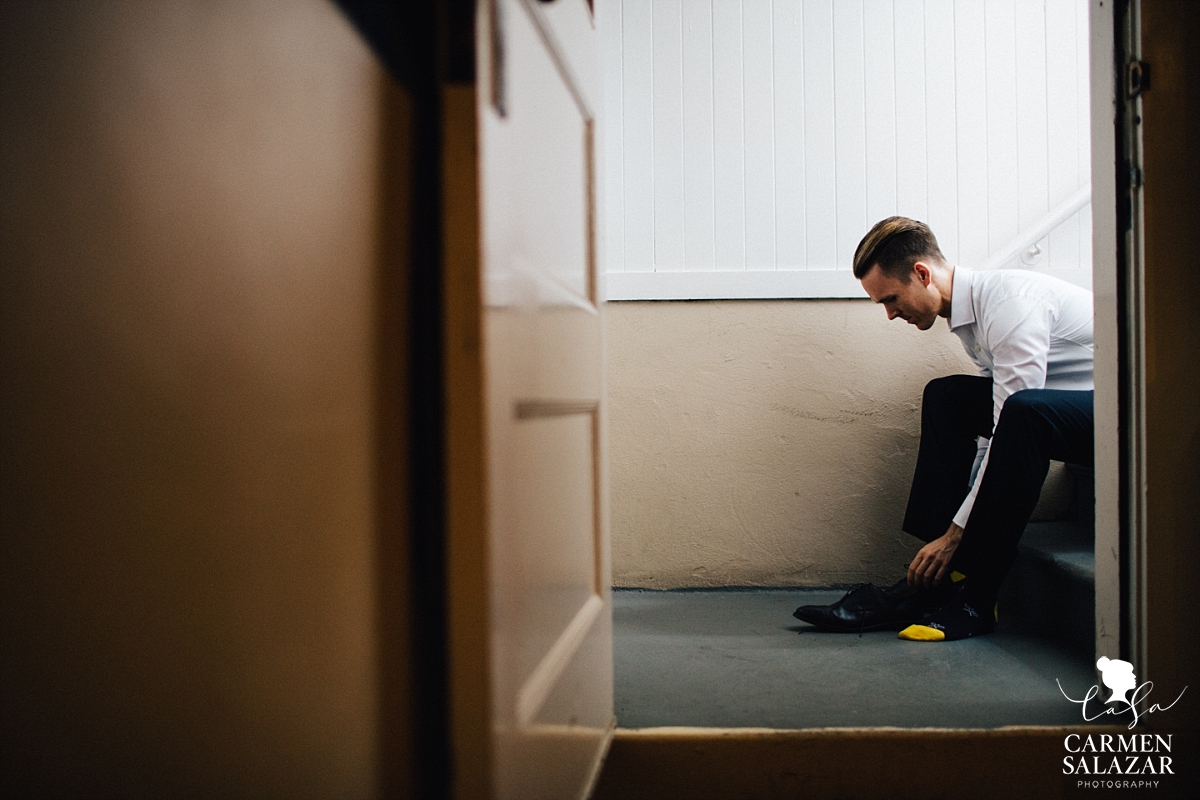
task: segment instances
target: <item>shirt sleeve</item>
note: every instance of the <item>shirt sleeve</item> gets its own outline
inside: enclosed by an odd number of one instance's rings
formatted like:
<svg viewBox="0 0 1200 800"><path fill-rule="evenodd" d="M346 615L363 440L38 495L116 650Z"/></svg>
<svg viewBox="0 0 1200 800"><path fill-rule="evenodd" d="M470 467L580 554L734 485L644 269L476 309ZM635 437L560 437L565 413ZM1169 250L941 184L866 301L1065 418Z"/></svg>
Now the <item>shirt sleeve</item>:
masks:
<svg viewBox="0 0 1200 800"><path fill-rule="evenodd" d="M1016 392L1025 389L1039 389L1045 387L1050 344L1050 311L1044 304L1032 298L1018 296L1008 298L996 305L979 324L981 340L992 356L993 418L993 431L998 423L1001 411L1007 398ZM953 519L954 523L965 529L986 471L990 452L987 448L987 440L982 440L980 447L982 459L979 463L971 489Z"/></svg>

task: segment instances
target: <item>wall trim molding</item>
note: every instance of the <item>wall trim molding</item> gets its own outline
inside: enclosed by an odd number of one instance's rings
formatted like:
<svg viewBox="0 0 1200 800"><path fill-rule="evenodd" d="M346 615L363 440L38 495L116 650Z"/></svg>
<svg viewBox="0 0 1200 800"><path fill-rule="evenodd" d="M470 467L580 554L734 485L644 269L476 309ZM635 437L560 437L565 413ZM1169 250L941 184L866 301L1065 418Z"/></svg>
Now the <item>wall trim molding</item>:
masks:
<svg viewBox="0 0 1200 800"><path fill-rule="evenodd" d="M823 270L729 271L694 272L611 272L602 276L602 293L607 301L670 300L834 299L868 299L860 284L849 269ZM1091 269L1065 269L1037 270L1091 290Z"/></svg>

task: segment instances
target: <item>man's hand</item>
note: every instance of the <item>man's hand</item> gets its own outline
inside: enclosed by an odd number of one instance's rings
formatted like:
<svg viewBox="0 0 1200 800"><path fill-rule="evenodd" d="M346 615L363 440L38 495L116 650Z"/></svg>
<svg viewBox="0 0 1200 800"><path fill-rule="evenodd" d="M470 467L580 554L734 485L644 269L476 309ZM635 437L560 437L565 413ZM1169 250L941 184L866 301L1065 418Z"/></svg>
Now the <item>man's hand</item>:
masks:
<svg viewBox="0 0 1200 800"><path fill-rule="evenodd" d="M923 547L910 563L907 578L909 585L928 588L940 583L948 573L950 560L962 539L963 529L953 522L944 535L930 542Z"/></svg>

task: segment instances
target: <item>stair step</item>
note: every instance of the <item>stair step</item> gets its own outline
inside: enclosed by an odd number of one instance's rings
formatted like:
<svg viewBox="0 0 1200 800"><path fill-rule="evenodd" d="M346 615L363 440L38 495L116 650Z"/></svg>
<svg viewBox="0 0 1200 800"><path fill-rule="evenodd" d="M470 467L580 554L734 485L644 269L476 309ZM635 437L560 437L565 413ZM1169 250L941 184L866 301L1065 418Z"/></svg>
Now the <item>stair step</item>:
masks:
<svg viewBox="0 0 1200 800"><path fill-rule="evenodd" d="M1056 521L1052 522L1030 522L1019 544L1020 554L1001 592L1000 601L1002 612L1019 616L1041 634L1061 642L1076 650L1090 654L1094 652L1094 604L1095 582L1094 536L1092 526L1079 521Z"/></svg>
<svg viewBox="0 0 1200 800"><path fill-rule="evenodd" d="M1024 557L1046 562L1072 580L1081 581L1094 586L1095 575L1094 536L1093 531L1079 523L1067 521L1035 522L1028 525L1020 543L1021 552Z"/></svg>

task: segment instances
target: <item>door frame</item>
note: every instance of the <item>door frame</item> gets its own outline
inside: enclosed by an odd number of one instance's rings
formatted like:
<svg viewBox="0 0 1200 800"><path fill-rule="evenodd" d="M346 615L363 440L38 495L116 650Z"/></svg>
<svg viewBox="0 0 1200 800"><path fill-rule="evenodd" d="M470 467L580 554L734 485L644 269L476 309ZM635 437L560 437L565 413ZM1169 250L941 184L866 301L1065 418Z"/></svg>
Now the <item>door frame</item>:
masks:
<svg viewBox="0 0 1200 800"><path fill-rule="evenodd" d="M1142 350L1128 348L1129 332L1141 329L1140 305L1131 307L1119 281L1130 277L1120 271L1124 242L1118 240L1118 80L1117 18L1113 0L1089 0L1093 221L1093 279L1096 315L1096 656L1135 658L1146 625L1135 599L1145 586L1132 555L1144 544L1144 527L1136 523L1137 500L1144 497L1144 477L1130 481L1130 453L1143 453L1140 409L1132 408L1122 392L1145 386L1140 374ZM888 743L898 762L909 763L913 748L952 741L981 758L994 758L999 736L1016 753L1036 750L1038 756L1072 728L1028 727L1001 732L988 730L926 730L836 729L824 731L747 731L723 729L683 729L650 733L618 731L614 745L614 769L643 771L647 781L664 778L655 767L663 760L713 749L715 758L706 760L708 771L733 779L737 775L797 774L797 758L821 743ZM473 767L451 779L453 796L486 796L490 746L483 735L488 705L463 702L457 691L472 686L478 700L486 695L485 668L480 664L466 665L466 674L458 674L461 665L450 670L452 762ZM450 580L449 630L453 641L455 611L468 599L480 601L479 584L454 578L455 564L482 567L477 557L487 555L477 504L472 511L446 529ZM458 318L450 305L478 301L477 289L459 283L459 290L448 292L446 316ZM478 270L477 251L473 270L469 254L453 271L464 277ZM451 642L450 651L475 650L479 643ZM464 330L447 324L445 336L459 336ZM451 490L448 505L451 518L458 492ZM444 219L455 215L453 207L443 206ZM602 778L599 790L603 796L608 778ZM883 770L889 762L885 758L875 764ZM473 451L467 460L478 460L481 454ZM1091 725L1086 732L1109 731Z"/></svg>
<svg viewBox="0 0 1200 800"><path fill-rule="evenodd" d="M1119 10L1113 0L1089 0L1089 62L1095 342L1095 561L1095 656L1143 661L1145 642L1144 562L1145 531L1144 404L1130 402L1144 395L1140 242L1119 235L1118 199L1118 153L1122 145L1119 67L1126 60L1119 46ZM611 770L602 778L597 797L637 797L643 787L654 786L659 796L676 788L694 797L708 796L703 787L715 785L760 785L764 797L787 796L787 782L844 790L854 778L826 770L823 763L807 764L813 752L835 748L841 757L857 752L872 763L870 786L881 787L879 776L908 769L913 752L930 746L963 751L956 763L975 763L966 782L978 791L981 782L1007 793L1015 779L1029 789L1043 791L1059 772L1057 743L1070 733L1121 733L1123 726L1032 727L997 730L890 730L875 728L814 730L670 729L618 732L610 758ZM660 766L678 764L682 783L664 783ZM1006 769L992 776L987 764L1004 764ZM1006 770L1019 762L1023 766L1017 777ZM1132 253L1136 269L1128 269L1126 253ZM1135 7L1141 0L1124 0Z"/></svg>
<svg viewBox="0 0 1200 800"><path fill-rule="evenodd" d="M1122 362L1123 341L1120 310L1124 294L1119 286L1118 265L1121 244L1118 237L1117 198L1118 103L1116 80L1118 57L1113 0L1089 0L1089 43L1093 264L1095 414L1095 657L1123 658L1129 641L1126 590L1127 547L1122 538L1122 514L1127 505L1122 499L1127 446L1123 439L1131 428L1122 424Z"/></svg>

